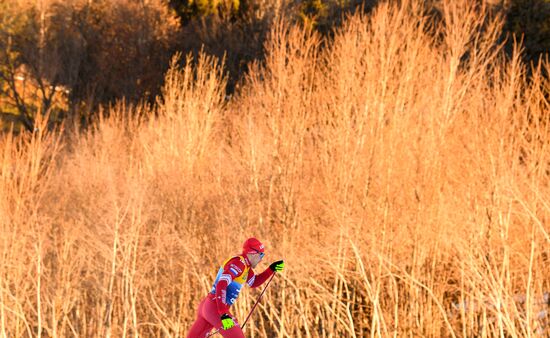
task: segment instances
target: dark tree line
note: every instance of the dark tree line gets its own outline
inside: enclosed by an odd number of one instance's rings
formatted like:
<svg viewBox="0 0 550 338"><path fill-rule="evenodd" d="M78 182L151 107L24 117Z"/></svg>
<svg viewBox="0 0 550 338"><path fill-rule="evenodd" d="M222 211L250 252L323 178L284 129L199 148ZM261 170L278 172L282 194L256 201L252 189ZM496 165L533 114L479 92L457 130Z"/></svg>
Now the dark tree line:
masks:
<svg viewBox="0 0 550 338"><path fill-rule="evenodd" d="M226 69L230 77L228 92L232 92L252 60L263 60L263 46L274 21L282 17L287 21L298 23L327 35L340 24L346 14L359 10L368 12L377 4L377 0L122 0L60 0L40 1L5 0L0 3L0 115L6 120L15 120L27 130L33 130L33 120L37 114L52 114L53 120L86 119L100 106L123 98L128 101L153 100L158 93L171 58L176 52L195 53L201 50L225 59ZM505 14L506 22L504 34L513 34L523 37L526 61L535 61L550 49L550 0L504 0L495 4L495 10ZM438 0L426 1L427 6L437 5Z"/></svg>

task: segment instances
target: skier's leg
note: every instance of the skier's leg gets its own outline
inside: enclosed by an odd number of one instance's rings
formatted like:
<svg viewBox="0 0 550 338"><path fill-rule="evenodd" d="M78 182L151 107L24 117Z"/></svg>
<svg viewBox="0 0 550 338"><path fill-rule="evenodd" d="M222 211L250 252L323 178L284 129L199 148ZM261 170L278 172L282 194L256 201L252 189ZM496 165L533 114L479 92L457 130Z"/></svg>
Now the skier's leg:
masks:
<svg viewBox="0 0 550 338"><path fill-rule="evenodd" d="M201 313L204 306L205 302L210 301L206 298L201 301L201 302L198 308L196 320L188 333L187 338L204 338L209 331L213 328L212 324L203 317Z"/></svg>
<svg viewBox="0 0 550 338"><path fill-rule="evenodd" d="M235 325L233 328L226 330L223 329L219 313L217 311L217 307L214 299L206 299L201 313L203 317L215 327L224 338L245 338L240 325L234 317L230 314L234 318Z"/></svg>

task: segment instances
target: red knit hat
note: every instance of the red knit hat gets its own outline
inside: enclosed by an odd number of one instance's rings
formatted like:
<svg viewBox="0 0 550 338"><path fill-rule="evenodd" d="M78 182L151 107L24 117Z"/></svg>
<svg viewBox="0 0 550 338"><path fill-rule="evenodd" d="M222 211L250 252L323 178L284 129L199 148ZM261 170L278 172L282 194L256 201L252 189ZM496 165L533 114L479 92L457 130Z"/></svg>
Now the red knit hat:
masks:
<svg viewBox="0 0 550 338"><path fill-rule="evenodd" d="M264 247L264 246L258 239L254 238L249 238L244 242L243 247L243 254L254 253L263 253L265 248Z"/></svg>

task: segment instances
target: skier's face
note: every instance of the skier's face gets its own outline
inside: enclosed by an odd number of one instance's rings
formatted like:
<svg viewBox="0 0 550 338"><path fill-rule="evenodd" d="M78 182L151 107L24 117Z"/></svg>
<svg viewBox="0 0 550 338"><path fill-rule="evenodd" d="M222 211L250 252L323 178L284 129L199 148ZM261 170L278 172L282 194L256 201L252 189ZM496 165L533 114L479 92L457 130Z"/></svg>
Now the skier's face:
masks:
<svg viewBox="0 0 550 338"><path fill-rule="evenodd" d="M255 268L263 258L263 253L251 253L247 254L249 260L251 264L252 268Z"/></svg>

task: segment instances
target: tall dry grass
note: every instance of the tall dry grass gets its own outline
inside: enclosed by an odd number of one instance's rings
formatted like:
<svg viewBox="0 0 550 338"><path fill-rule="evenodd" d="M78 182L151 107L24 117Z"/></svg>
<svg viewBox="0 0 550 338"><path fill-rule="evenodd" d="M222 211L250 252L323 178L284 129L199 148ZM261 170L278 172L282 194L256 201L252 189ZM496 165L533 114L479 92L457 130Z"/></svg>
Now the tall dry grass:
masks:
<svg viewBox="0 0 550 338"><path fill-rule="evenodd" d="M225 76L217 60L204 56L179 68L175 64L167 75L163 96L155 107L115 107L88 132L63 138L59 132L39 132L27 137L1 136L0 179L0 332L2 337L21 336L184 336L195 317L195 307L209 289L218 265L228 256L239 251L242 240L253 235L267 242L267 262L283 257L289 267L275 279L246 329L247 337L353 337L406 336L447 337L533 336L549 334L540 299L550 288L549 255L550 175L548 80L541 74L550 70L548 62L535 66L529 79L518 48L510 58L504 56L498 42L502 19L490 15L488 8L465 1L443 1L436 18L417 1L380 4L370 16L351 16L330 40L281 22L274 28L267 46L266 63L253 65L238 97L224 101ZM259 292L245 290L233 310L242 320Z"/></svg>

